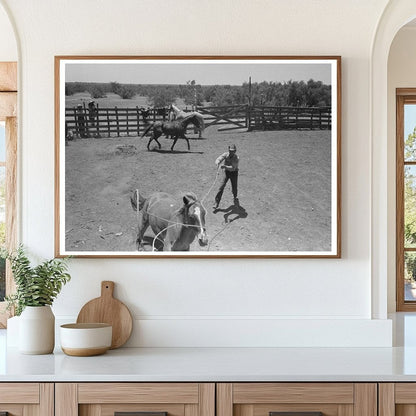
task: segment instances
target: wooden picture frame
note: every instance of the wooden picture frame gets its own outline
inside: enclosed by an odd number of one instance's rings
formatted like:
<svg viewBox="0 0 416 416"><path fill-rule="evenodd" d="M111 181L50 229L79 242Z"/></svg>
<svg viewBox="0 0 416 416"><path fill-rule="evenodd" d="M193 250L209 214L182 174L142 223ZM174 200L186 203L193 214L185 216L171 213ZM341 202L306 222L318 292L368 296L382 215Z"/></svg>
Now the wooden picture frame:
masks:
<svg viewBox="0 0 416 416"><path fill-rule="evenodd" d="M335 56L55 56L55 256L166 258L178 257L335 258L341 257L341 57Z"/></svg>
<svg viewBox="0 0 416 416"><path fill-rule="evenodd" d="M5 224L5 248L9 251L15 250L17 244L18 226L17 185L18 181L17 176L18 129L17 116L17 91L18 87L17 78L17 62L0 62L0 122L5 134L5 147L4 160L0 161L0 165L5 169L5 214L4 218ZM15 312L6 310L7 303L3 299L4 295L9 295L15 291L15 284L10 264L10 262L6 262L4 281L1 288L2 296L0 304L0 328L5 328L7 325L7 319Z"/></svg>

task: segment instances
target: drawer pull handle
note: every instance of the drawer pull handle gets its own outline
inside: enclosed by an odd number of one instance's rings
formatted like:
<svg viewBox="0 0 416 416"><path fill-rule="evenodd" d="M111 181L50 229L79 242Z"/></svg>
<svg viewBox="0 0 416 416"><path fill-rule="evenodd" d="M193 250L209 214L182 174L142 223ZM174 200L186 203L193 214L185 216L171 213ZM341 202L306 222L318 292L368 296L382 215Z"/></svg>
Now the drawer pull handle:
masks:
<svg viewBox="0 0 416 416"><path fill-rule="evenodd" d="M168 412L160 412L142 411L139 411L135 412L116 412L115 411L114 416L167 416Z"/></svg>
<svg viewBox="0 0 416 416"><path fill-rule="evenodd" d="M323 416L322 412L308 412L296 411L290 412L292 411L287 411L285 412L269 412L269 416Z"/></svg>

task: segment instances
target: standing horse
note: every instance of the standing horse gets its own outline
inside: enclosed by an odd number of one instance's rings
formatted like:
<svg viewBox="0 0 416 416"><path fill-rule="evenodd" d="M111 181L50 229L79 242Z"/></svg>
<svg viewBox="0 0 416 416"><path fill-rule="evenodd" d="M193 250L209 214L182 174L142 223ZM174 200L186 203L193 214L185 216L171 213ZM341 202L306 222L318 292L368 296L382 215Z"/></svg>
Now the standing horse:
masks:
<svg viewBox="0 0 416 416"><path fill-rule="evenodd" d="M199 118L194 115L196 114L192 114L182 119L166 122L159 121L149 125L144 132L141 137L143 138L151 129L153 130L147 146L148 151L150 144L154 139L156 141L160 150L161 146L158 138L164 134L173 136L174 141L171 147L172 151L179 137L186 140L189 151L190 147L189 141L185 134L188 124L194 124L198 128L202 127L201 126Z"/></svg>
<svg viewBox="0 0 416 416"><path fill-rule="evenodd" d="M189 251L191 244L197 236L200 246L206 246L209 242L206 234L205 221L206 210L198 200L195 194L188 192L183 197L183 205L178 204L174 197L169 194L162 192L153 193L149 198L143 198L136 189L131 196L131 204L134 210L142 211L136 243L138 250L143 250L143 236L149 225L157 238L164 242L164 251Z"/></svg>

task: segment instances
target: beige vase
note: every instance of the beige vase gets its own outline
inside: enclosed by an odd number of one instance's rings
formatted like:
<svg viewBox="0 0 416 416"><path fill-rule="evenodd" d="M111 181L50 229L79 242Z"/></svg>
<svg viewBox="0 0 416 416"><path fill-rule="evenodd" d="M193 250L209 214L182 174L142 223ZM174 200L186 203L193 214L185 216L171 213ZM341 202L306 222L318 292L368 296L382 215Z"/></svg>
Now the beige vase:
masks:
<svg viewBox="0 0 416 416"><path fill-rule="evenodd" d="M25 308L20 316L19 323L19 352L26 354L48 354L53 352L55 337L55 318L50 306L27 306Z"/></svg>

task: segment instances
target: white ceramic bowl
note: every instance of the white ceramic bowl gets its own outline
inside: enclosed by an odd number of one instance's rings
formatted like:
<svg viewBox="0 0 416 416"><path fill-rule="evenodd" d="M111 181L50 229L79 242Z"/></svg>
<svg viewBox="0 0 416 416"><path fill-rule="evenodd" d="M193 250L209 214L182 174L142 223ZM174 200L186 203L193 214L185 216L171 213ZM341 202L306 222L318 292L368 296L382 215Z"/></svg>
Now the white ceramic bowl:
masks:
<svg viewBox="0 0 416 416"><path fill-rule="evenodd" d="M112 339L112 326L105 323L72 323L70 324L65 324L60 326L60 334L61 348L65 354L75 356L89 356L102 354L110 348Z"/></svg>

